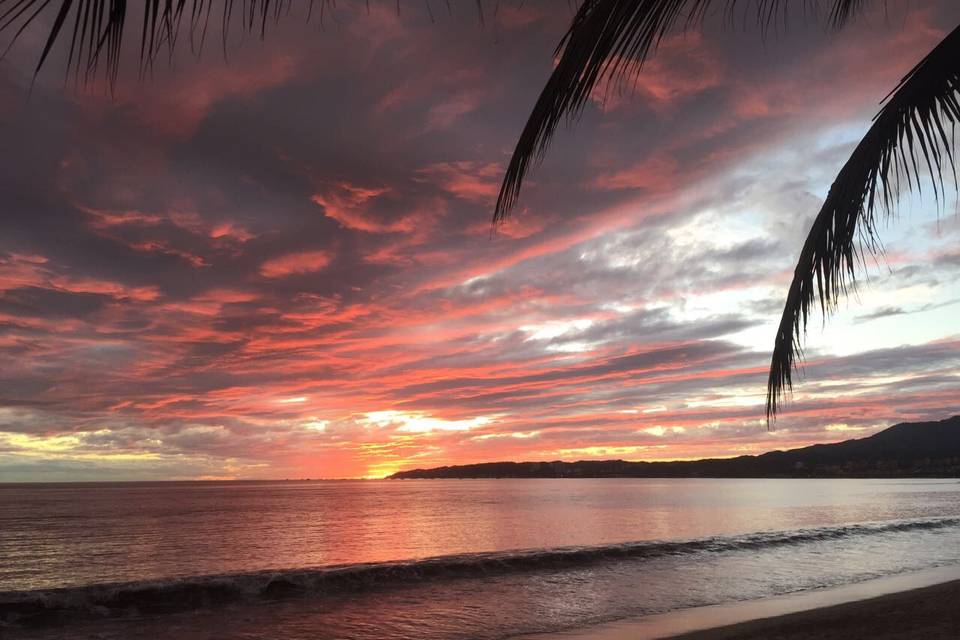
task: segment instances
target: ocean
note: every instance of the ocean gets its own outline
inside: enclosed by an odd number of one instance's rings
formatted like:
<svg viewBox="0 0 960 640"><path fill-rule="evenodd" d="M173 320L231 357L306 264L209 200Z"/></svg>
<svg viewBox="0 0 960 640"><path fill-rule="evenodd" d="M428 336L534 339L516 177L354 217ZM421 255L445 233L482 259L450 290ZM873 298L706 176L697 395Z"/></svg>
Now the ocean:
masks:
<svg viewBox="0 0 960 640"><path fill-rule="evenodd" d="M396 638L402 640L496 639L578 628L618 619L663 613L690 607L762 598L960 563L960 482L955 479L862 480L658 479L473 480L125 483L0 485L0 635L4 638L192 639L299 640Z"/></svg>

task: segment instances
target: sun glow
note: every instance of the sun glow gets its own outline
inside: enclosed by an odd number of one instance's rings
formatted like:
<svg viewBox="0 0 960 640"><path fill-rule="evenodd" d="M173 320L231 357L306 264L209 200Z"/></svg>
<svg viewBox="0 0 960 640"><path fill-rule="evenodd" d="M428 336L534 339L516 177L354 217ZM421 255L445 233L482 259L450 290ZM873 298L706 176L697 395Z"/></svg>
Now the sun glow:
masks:
<svg viewBox="0 0 960 640"><path fill-rule="evenodd" d="M593 325L593 320L582 318L569 321L553 321L535 325L525 325L518 328L528 334L527 340L550 340L564 335L572 331L581 332L587 329Z"/></svg>
<svg viewBox="0 0 960 640"><path fill-rule="evenodd" d="M317 432L321 433L325 432L329 424L329 421L313 418L302 424L302 428L308 431Z"/></svg>
<svg viewBox="0 0 960 640"><path fill-rule="evenodd" d="M409 413L391 410L367 412L364 418L359 419L362 424L379 428L394 427L398 432L415 433L427 433L435 431L465 431L491 424L493 419L486 416L457 420L447 420L435 417L420 412Z"/></svg>

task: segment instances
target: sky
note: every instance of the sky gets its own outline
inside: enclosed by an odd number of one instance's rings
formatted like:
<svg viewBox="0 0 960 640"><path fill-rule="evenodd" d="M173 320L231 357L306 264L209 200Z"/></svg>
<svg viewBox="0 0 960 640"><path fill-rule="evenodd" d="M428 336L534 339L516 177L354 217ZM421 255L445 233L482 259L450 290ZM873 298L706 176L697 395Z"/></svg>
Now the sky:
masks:
<svg viewBox="0 0 960 640"><path fill-rule="evenodd" d="M136 67L137 27L133 24L116 90L63 84L65 51L56 51L30 91L43 29L29 31L0 64L0 383L0 481L238 478L380 477L401 469L501 460L678 459L737 455L865 436L897 422L948 418L960 407L960 223L954 196L938 206L929 192L903 198L897 218L880 230L886 252L867 264L857 292L825 323L815 316L805 343L806 367L774 428L767 430L763 407L770 348L800 246L831 182L867 128L883 97L960 19L960 7L948 0L880 3L839 35L801 13L767 33L718 20L667 38L634 85L597 92L577 126L559 132L545 162L530 176L513 217L491 235L492 207L514 142L553 64L552 52L572 16L565 2L488 4L482 24L473 3L408 3L344 2L307 22L297 6L261 40L234 32L223 52L216 32L198 59L184 46L140 83Z"/></svg>

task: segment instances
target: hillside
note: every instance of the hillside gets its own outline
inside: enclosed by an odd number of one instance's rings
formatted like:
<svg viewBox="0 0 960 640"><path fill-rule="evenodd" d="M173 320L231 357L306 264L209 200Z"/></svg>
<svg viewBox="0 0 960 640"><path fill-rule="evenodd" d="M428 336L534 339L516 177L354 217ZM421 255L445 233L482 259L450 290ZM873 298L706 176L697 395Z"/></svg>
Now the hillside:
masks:
<svg viewBox="0 0 960 640"><path fill-rule="evenodd" d="M821 444L785 451L775 451L755 456L682 462L633 462L621 460L564 462L499 462L403 471L393 474L391 479L487 478L718 477L960 477L960 415L941 421L897 424L869 437L830 444Z"/></svg>

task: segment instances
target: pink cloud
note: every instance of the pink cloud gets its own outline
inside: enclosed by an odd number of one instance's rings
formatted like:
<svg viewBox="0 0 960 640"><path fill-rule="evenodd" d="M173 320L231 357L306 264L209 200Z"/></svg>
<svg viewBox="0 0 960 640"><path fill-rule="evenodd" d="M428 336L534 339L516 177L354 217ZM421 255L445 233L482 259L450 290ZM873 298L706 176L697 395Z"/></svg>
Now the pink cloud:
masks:
<svg viewBox="0 0 960 640"><path fill-rule="evenodd" d="M607 113L632 103L646 104L660 111L669 108L677 102L719 85L724 81L725 72L719 56L713 51L711 46L699 32L691 32L669 36L662 41L655 52L645 63L639 74L612 85L608 82L598 83L590 97Z"/></svg>
<svg viewBox="0 0 960 640"><path fill-rule="evenodd" d="M667 191L677 183L676 174L679 168L677 161L666 153L659 153L650 158L625 169L621 169L608 173L601 173L591 180L590 187L604 190L619 189L644 189L662 191Z"/></svg>
<svg viewBox="0 0 960 640"><path fill-rule="evenodd" d="M480 163L468 161L453 162L434 164L419 170L417 174L417 179L422 181L435 183L448 193L460 199L491 207L499 191L502 168L499 163Z"/></svg>
<svg viewBox="0 0 960 640"><path fill-rule="evenodd" d="M426 116L424 132L429 131L446 129L452 126L464 116L476 110L480 105L483 95L482 91L471 89L459 93L431 107Z"/></svg>
<svg viewBox="0 0 960 640"><path fill-rule="evenodd" d="M368 204L373 200L389 192L389 188L383 187L371 188L358 186L347 183L341 183L328 188L321 194L315 194L312 198L313 202L323 208L325 216L337 221L341 226L355 230L376 233L407 231L412 230L403 220L394 222L381 222L366 214Z"/></svg>
<svg viewBox="0 0 960 640"><path fill-rule="evenodd" d="M173 210L158 212L148 212L137 210L113 210L101 209L77 204L77 208L90 216L89 221L90 228L106 230L119 227L157 227L164 224L169 224L194 234L212 239L243 243L255 237L239 224L229 220L222 220L210 223L195 211Z"/></svg>
<svg viewBox="0 0 960 640"><path fill-rule="evenodd" d="M178 70L176 78L163 78L105 98L99 92L82 94L77 99L82 108L92 115L109 120L119 108L134 114L136 118L157 132L176 138L186 138L193 134L216 103L231 98L245 98L267 89L283 85L296 75L300 67L300 60L295 54L286 52L272 52L265 55L243 50L233 64L224 65L221 60L214 65L198 62Z"/></svg>
<svg viewBox="0 0 960 640"><path fill-rule="evenodd" d="M265 261L260 268L260 274L268 278L279 278L319 271L326 267L331 262L331 256L326 251L308 251L288 254Z"/></svg>

